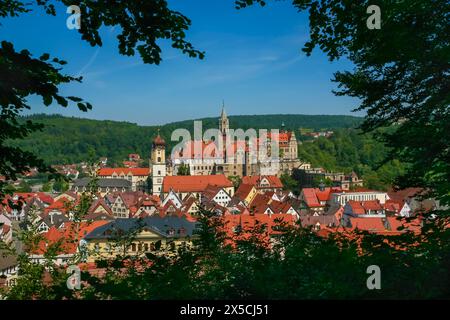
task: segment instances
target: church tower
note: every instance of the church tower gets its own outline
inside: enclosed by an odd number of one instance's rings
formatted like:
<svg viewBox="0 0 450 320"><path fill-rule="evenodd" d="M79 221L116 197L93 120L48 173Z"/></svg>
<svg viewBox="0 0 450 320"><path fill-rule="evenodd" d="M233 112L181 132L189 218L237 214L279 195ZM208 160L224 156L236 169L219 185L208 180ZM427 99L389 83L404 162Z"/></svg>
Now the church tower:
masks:
<svg viewBox="0 0 450 320"><path fill-rule="evenodd" d="M165 142L158 132L158 135L154 138L152 144L151 159L151 163L152 189L152 195L161 195L162 189L163 180L166 175L165 150Z"/></svg>
<svg viewBox="0 0 450 320"><path fill-rule="evenodd" d="M219 129L222 134L223 135L224 135L228 134L229 128L229 121L226 114L224 106L224 104L223 102L221 116L219 120Z"/></svg>

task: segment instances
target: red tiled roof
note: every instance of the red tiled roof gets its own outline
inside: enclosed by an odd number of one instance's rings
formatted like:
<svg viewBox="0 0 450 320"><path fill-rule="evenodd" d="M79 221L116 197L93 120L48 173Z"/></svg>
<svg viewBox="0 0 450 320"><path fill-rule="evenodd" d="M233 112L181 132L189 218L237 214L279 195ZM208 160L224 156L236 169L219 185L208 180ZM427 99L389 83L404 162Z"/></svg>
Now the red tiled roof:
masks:
<svg viewBox="0 0 450 320"><path fill-rule="evenodd" d="M221 187L225 188L230 187L234 187L231 181L227 179L225 175L200 175L198 176L168 176L164 177L163 184L163 192L168 193L172 189L176 192L201 192L205 190L209 185Z"/></svg>
<svg viewBox="0 0 450 320"><path fill-rule="evenodd" d="M340 222L338 218L334 215L319 215L317 216L308 215L304 216L300 216L301 225L304 227L315 226L319 224L321 228L327 227L329 226L336 227L340 225Z"/></svg>
<svg viewBox="0 0 450 320"><path fill-rule="evenodd" d="M329 201L332 193L341 192L342 192L342 188L338 187L325 187L323 191L318 188L314 188L314 190L319 201Z"/></svg>
<svg viewBox="0 0 450 320"><path fill-rule="evenodd" d="M359 201L349 200L348 203L351 207L352 208L352 212L356 214L366 214L368 210L378 211L383 210L383 207L378 200Z"/></svg>
<svg viewBox="0 0 450 320"><path fill-rule="evenodd" d="M361 203L361 202L351 200L349 201L348 202L348 206L349 204L352 209L352 212L355 214L360 214L364 215L365 214L365 210Z"/></svg>
<svg viewBox="0 0 450 320"><path fill-rule="evenodd" d="M253 185L241 183L234 195L236 197L241 200L243 200L249 195L253 188Z"/></svg>
<svg viewBox="0 0 450 320"><path fill-rule="evenodd" d="M401 232L411 231L415 233L420 233L421 229L421 222L419 218L414 219L412 220L408 220L404 218L396 217L388 217L386 218L388 222L390 227L390 231L394 232L403 233Z"/></svg>
<svg viewBox="0 0 450 320"><path fill-rule="evenodd" d="M122 175L126 175L130 174L134 176L148 176L150 173L150 168L100 168L98 172L99 177L100 176L112 176L115 172L118 176Z"/></svg>
<svg viewBox="0 0 450 320"><path fill-rule="evenodd" d="M111 209L106 203L104 199L100 198L92 203L91 207L89 208L88 212L91 213L95 212L96 209L101 206L102 207L103 207L108 214L112 216L113 214L112 210Z"/></svg>
<svg viewBox="0 0 450 320"><path fill-rule="evenodd" d="M387 230L382 219L382 218L375 217L369 218L355 218L351 217L350 219L351 225L351 230L358 229L358 230L374 232L384 232Z"/></svg>
<svg viewBox="0 0 450 320"><path fill-rule="evenodd" d="M364 208L366 210L382 210L383 208L379 201L377 200L368 200L370 201L365 201L361 202L361 204Z"/></svg>
<svg viewBox="0 0 450 320"><path fill-rule="evenodd" d="M211 200L219 193L222 188L214 185L207 185L207 186L203 192L202 195L206 198L210 200Z"/></svg>
<svg viewBox="0 0 450 320"><path fill-rule="evenodd" d="M65 212L74 205L74 202L64 197L57 200L43 210L45 214L53 210L62 211L60 212Z"/></svg>
<svg viewBox="0 0 450 320"><path fill-rule="evenodd" d="M10 232L11 226L5 224L3 225L2 226L2 233L1 231L0 235L4 235L8 234L9 230Z"/></svg>
<svg viewBox="0 0 450 320"><path fill-rule="evenodd" d="M285 223L289 225L294 225L295 221L293 215L287 214L277 214L269 215L263 214L245 215L239 214L237 215L227 215L223 217L226 231L230 236L234 235L234 231L236 227L240 226L242 231L242 235L244 238L249 236L252 231L256 226L260 226L265 225L266 229L262 236L265 237L272 235L278 234L281 232L275 227Z"/></svg>
<svg viewBox="0 0 450 320"><path fill-rule="evenodd" d="M255 212L257 208L266 207L267 207L270 202L272 201L271 197L267 196L266 194L262 194L258 193L251 202L248 207L251 208L251 211L255 210Z"/></svg>
<svg viewBox="0 0 450 320"><path fill-rule="evenodd" d="M405 200L406 198L410 198L416 196L416 195L420 195L423 190L422 188L406 188L406 189L395 191L389 191L387 192L389 197L393 200Z"/></svg>
<svg viewBox="0 0 450 320"><path fill-rule="evenodd" d="M340 192L343 190L339 187L327 187L322 190L319 188L304 188L302 189L304 197L304 199L308 207L319 207L324 206L319 202L326 202L330 200L332 192L333 193Z"/></svg>
<svg viewBox="0 0 450 320"><path fill-rule="evenodd" d="M72 222L66 223L64 228L60 230L53 226L49 230L49 231L43 234L43 240L39 242L38 247L35 253L38 254L44 254L47 250L48 246L55 244L59 242L60 246L57 254L71 254L76 253L78 246L78 241L82 239L86 235L95 229L109 222L110 221L95 221L90 223L84 222L80 222L78 232L76 232L76 225Z"/></svg>
<svg viewBox="0 0 450 320"><path fill-rule="evenodd" d="M275 200L270 203L270 207L274 213L278 214L281 213L287 213L287 211L293 206L289 203L287 202L275 201Z"/></svg>
<svg viewBox="0 0 450 320"><path fill-rule="evenodd" d="M260 188L260 182L266 178L269 183L269 186L267 187L264 186L263 188L282 188L283 186L282 182L281 181L277 176L271 175L266 175L262 176L245 176L241 179L243 184L247 184L255 186L256 188Z"/></svg>
<svg viewBox="0 0 450 320"><path fill-rule="evenodd" d="M27 202L29 202L31 199L36 198L40 200L45 203L50 204L54 202L54 199L49 195L43 192L30 193L26 193L16 192L18 193L14 193L13 197L17 196L19 198Z"/></svg>
<svg viewBox="0 0 450 320"><path fill-rule="evenodd" d="M196 197L192 196L186 196L182 201L182 208L186 210L189 210L194 204L198 202L198 199Z"/></svg>
<svg viewBox="0 0 450 320"><path fill-rule="evenodd" d="M401 209L402 205L392 200L387 200L384 206L386 211L394 212L395 213L399 213Z"/></svg>
<svg viewBox="0 0 450 320"><path fill-rule="evenodd" d="M114 194L118 197L114 198L114 202L119 196L122 199L126 207L129 209L134 206L139 202L141 198L145 196L146 195L142 192L140 191L137 191L133 192L121 192Z"/></svg>
<svg viewBox="0 0 450 320"><path fill-rule="evenodd" d="M49 195L43 192L38 192L37 195L40 200L48 204L52 204L54 201L54 199Z"/></svg>
<svg viewBox="0 0 450 320"><path fill-rule="evenodd" d="M303 188L302 190L303 198L307 206L311 208L316 207L321 207L323 206L319 201L318 199L315 191L314 188Z"/></svg>
<svg viewBox="0 0 450 320"><path fill-rule="evenodd" d="M123 161L123 165L128 168L134 168L138 167L138 162L134 161Z"/></svg>

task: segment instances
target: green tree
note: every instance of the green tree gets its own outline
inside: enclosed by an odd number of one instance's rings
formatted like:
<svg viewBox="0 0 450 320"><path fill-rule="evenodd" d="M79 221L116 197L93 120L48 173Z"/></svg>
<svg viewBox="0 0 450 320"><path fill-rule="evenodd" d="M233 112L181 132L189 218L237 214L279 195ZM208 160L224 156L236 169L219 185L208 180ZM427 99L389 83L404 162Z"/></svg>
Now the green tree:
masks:
<svg viewBox="0 0 450 320"><path fill-rule="evenodd" d="M280 177L280 179L283 185L283 189L286 190L292 191L293 193L297 195L300 193L300 189L298 181L293 178L292 176L287 173L283 173Z"/></svg>
<svg viewBox="0 0 450 320"><path fill-rule="evenodd" d="M62 74L60 67L66 65L65 61L50 57L47 52L35 59L30 52L25 49L19 52L15 50L13 44L2 40L0 50L0 104L1 108L0 127L0 175L5 176L7 180L17 180L17 175L28 170L32 167L37 167L40 172L55 172L36 155L17 146L11 145L11 140L23 139L33 132L42 129L42 125L28 121L19 121L19 114L30 107L26 99L31 95L40 96L46 106L55 103L64 107L68 106L69 102L75 103L82 112L92 108L91 104L77 97L60 95L59 85L82 81L81 79ZM170 9L166 0L147 1L143 0L123 1L115 3L112 11L110 2L105 0L99 1L88 0L79 4L83 21L79 30L82 39L86 41L92 46L102 46L102 41L99 30L102 25L120 27L121 32L118 36L118 49L121 54L130 56L138 52L144 63L159 64L162 60L161 49L157 42L160 39L168 39L172 46L190 57L203 58L204 53L195 49L185 38L185 32L192 22L179 12ZM32 11L33 4L42 7L48 15L56 15L55 3L60 3L70 7L73 3L67 0L51 1L47 0L26 2L16 1L0 1L0 18L20 16ZM4 194L6 183L0 180L0 195Z"/></svg>
<svg viewBox="0 0 450 320"><path fill-rule="evenodd" d="M190 170L189 165L185 164L181 164L178 168L177 175L190 175Z"/></svg>
<svg viewBox="0 0 450 320"><path fill-rule="evenodd" d="M16 189L17 192L30 192L32 191L31 186L26 182L28 181L22 180L21 180L17 188Z"/></svg>
<svg viewBox="0 0 450 320"><path fill-rule="evenodd" d="M52 184L51 182L47 182L43 184L42 189L43 192L50 192L52 189Z"/></svg>
<svg viewBox="0 0 450 320"><path fill-rule="evenodd" d="M232 182L235 189L239 188L240 184L241 184L242 180L239 176L229 176L228 179Z"/></svg>
<svg viewBox="0 0 450 320"><path fill-rule="evenodd" d="M62 179L58 179L53 183L52 187L55 192L64 192L68 190L69 188L69 184L66 180Z"/></svg>

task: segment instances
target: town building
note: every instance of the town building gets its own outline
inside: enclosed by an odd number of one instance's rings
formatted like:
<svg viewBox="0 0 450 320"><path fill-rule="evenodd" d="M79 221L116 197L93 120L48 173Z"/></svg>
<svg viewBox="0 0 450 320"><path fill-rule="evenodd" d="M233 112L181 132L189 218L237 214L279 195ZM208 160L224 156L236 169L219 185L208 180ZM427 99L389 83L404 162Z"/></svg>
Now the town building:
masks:
<svg viewBox="0 0 450 320"><path fill-rule="evenodd" d="M383 206L389 198L388 193L381 191L377 191L365 189L357 189L356 191L348 192L345 191L333 193L331 195L330 202L332 203L339 204L343 206L349 201L356 201L360 202L365 201L378 200Z"/></svg>
<svg viewBox="0 0 450 320"><path fill-rule="evenodd" d="M201 176L167 176L163 178L162 197L163 199L172 191L176 193L181 200L185 199L186 196L191 194L195 196L197 199L201 199L201 194L207 190L210 186L223 188L223 189L231 198L234 194L234 187L232 182L224 175L203 175Z"/></svg>
<svg viewBox="0 0 450 320"><path fill-rule="evenodd" d="M242 184L245 184L254 186L257 191L261 193L262 192L272 191L274 192L281 191L283 187L283 185L280 179L280 178L275 175L265 175L261 176L257 175L255 176L244 176L242 179Z"/></svg>
<svg viewBox="0 0 450 320"><path fill-rule="evenodd" d="M234 198L238 200L239 203L241 200L243 205L248 206L250 202L251 203L258 192L254 185L249 184L241 183L236 191L234 195Z"/></svg>
<svg viewBox="0 0 450 320"><path fill-rule="evenodd" d="M163 254L176 254L177 247L186 246L190 246L197 224L195 221L185 216L180 217L174 216L151 216L140 220L132 218L130 219L121 219L113 221L94 229L83 238L86 243L86 252L88 252L87 262L93 262L97 259L101 258L106 259L111 259L120 254L125 255L145 255L145 253L152 253L156 255ZM122 235L131 233L136 234L131 243L122 243L118 240Z"/></svg>
<svg viewBox="0 0 450 320"><path fill-rule="evenodd" d="M132 181L127 179L119 178L104 178L98 179L94 181L90 178L83 178L75 181L72 186L71 189L73 192L78 193L90 192L99 193L102 197L109 193L120 192L128 192L133 190Z"/></svg>
<svg viewBox="0 0 450 320"><path fill-rule="evenodd" d="M100 168L97 173L98 177L102 179L122 179L127 180L131 182L131 191L144 191L148 190L148 181L150 173L150 168L126 168Z"/></svg>
<svg viewBox="0 0 450 320"><path fill-rule="evenodd" d="M226 207L227 207L230 202L232 198L228 192L224 190L224 188L218 186L208 185L205 190L201 193L201 197L200 201L203 203L213 202L221 206Z"/></svg>
<svg viewBox="0 0 450 320"><path fill-rule="evenodd" d="M18 276L19 267L19 263L16 256L13 255L0 247L0 288L5 287L10 287L14 286ZM2 298L0 294L0 300Z"/></svg>
<svg viewBox="0 0 450 320"><path fill-rule="evenodd" d="M342 172L335 172L327 171L322 168L300 168L297 172L298 180L299 178L300 187L304 188L307 187L317 187L321 183L323 183L327 181L331 182L334 187L339 187L343 190L351 190L363 186L363 180L359 178L355 172L351 172L350 174L345 174Z"/></svg>
<svg viewBox="0 0 450 320"><path fill-rule="evenodd" d="M323 214L326 210L328 206L331 199L332 194L337 192L338 193L342 192L342 189L339 187L326 187L322 185L318 188L303 188L300 194L299 199L304 203L307 210L311 213L316 215Z"/></svg>
<svg viewBox="0 0 450 320"><path fill-rule="evenodd" d="M108 221L95 221L93 222L79 222L81 223L68 222L63 226L59 228L53 226L46 232L42 234L42 240L40 240L35 251L30 254L29 257L32 262L44 264L48 259L45 255L50 246L54 246L53 250L55 250L53 261L57 266L66 266L79 251L83 238L92 231L101 226L108 223Z"/></svg>

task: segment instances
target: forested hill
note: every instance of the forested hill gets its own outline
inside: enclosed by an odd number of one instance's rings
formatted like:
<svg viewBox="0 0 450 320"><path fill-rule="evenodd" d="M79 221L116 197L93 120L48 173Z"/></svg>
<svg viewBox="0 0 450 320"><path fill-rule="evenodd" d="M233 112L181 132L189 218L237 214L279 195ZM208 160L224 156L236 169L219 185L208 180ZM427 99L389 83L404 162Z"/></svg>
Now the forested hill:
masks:
<svg viewBox="0 0 450 320"><path fill-rule="evenodd" d="M228 116L230 125L230 128L239 128L246 129L250 128L261 129L269 129L280 128L283 123L286 129L297 131L300 128L310 128L316 130L327 129L348 128L355 127L362 122L362 118L360 117L337 115L311 115L289 114L276 114L272 115L250 115ZM213 118L205 118L201 119L205 128L218 127L218 117ZM185 121L175 122L165 125L171 127L181 127L190 128L194 125L192 120L187 120Z"/></svg>
<svg viewBox="0 0 450 320"><path fill-rule="evenodd" d="M19 144L26 149L32 151L51 164L74 163L86 160L90 156L100 157L104 156L108 157L110 163L119 163L130 153L138 153L143 157L148 157L152 139L156 134L158 128L170 147L176 143L169 140L174 129L185 128L192 131L193 125L193 120L189 120L171 123L160 126L140 126L133 123L114 121L104 121L60 116L62 115L46 115L38 114L22 118L42 123L46 126L42 132L36 132ZM230 128L246 128L265 129L280 128L283 122L286 128L298 132L299 128L323 129L331 129L355 127L360 123L362 118L350 116L330 115L253 115L229 116ZM218 117L202 119L203 130L210 128L216 128L218 124Z"/></svg>

